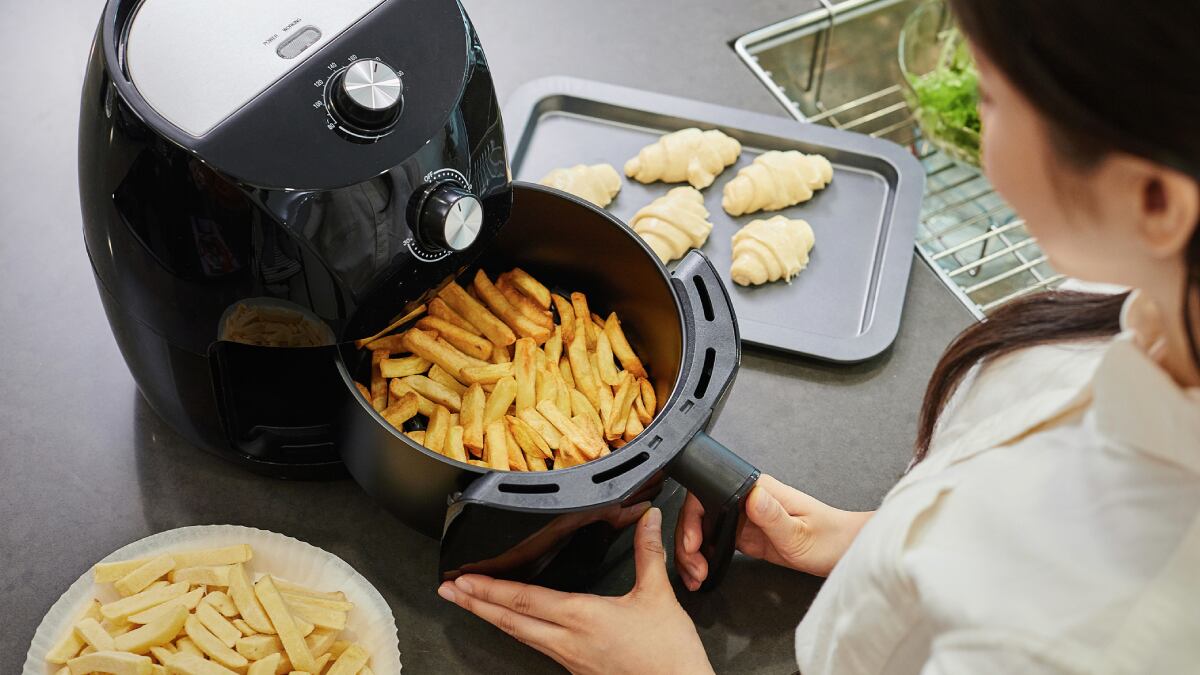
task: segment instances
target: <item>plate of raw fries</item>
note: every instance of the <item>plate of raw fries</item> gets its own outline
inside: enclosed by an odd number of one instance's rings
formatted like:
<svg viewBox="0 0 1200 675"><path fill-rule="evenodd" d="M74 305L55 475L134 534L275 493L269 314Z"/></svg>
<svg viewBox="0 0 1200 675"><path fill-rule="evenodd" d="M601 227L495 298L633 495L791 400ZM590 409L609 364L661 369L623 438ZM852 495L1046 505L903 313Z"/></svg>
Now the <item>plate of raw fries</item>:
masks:
<svg viewBox="0 0 1200 675"><path fill-rule="evenodd" d="M72 584L47 613L33 637L22 674L80 675L95 672L123 675L270 675L300 672L315 675L381 675L401 672L397 630L388 603L364 577L335 555L294 538L254 528L216 525L186 527L162 532L130 544L106 557Z"/></svg>
<svg viewBox="0 0 1200 675"><path fill-rule="evenodd" d="M425 448L457 461L490 470L543 471L573 467L603 457L633 440L652 420L660 405L646 367L629 343L617 313L596 314L584 292L557 293L519 267L498 275L494 282L484 270L477 270L464 285L451 281L434 298L379 333L356 344L371 354L369 382L355 382L359 395L391 425Z"/></svg>

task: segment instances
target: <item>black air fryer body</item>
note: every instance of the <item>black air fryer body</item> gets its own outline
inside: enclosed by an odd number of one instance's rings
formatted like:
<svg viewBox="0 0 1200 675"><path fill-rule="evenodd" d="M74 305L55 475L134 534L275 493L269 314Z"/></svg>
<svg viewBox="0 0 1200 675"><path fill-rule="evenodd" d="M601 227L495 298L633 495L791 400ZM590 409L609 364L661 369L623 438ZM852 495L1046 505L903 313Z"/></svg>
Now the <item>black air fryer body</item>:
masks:
<svg viewBox="0 0 1200 675"><path fill-rule="evenodd" d="M193 443L271 475L308 478L339 475L337 418L347 392L335 367L337 343L370 335L473 262L508 217L511 195L501 120L488 67L473 28L458 3L447 0L352 0L336 3L300 0L281 10L280 3L171 3L164 0L110 0L96 35L83 93L80 129L80 180L86 244L109 321L138 386L154 410ZM322 326L319 346L282 348L222 339L227 319L239 306L281 311Z"/></svg>

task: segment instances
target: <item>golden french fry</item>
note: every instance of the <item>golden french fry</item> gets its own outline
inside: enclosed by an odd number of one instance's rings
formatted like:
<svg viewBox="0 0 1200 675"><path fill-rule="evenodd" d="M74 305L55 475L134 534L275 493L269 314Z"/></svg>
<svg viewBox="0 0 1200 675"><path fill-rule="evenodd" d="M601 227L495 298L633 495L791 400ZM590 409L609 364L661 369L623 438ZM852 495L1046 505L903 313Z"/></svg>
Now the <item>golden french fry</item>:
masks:
<svg viewBox="0 0 1200 675"><path fill-rule="evenodd" d="M553 303L558 314L563 343L568 345L574 338L575 316L571 301L557 294L552 294Z"/></svg>
<svg viewBox="0 0 1200 675"><path fill-rule="evenodd" d="M603 383L613 387L618 386L619 382L619 373L614 363L614 356L611 347L611 343L606 331L600 330L597 335L597 345L595 353L595 357L598 364L600 378Z"/></svg>
<svg viewBox="0 0 1200 675"><path fill-rule="evenodd" d="M110 651L114 650L114 642L113 638L100 624L96 619L89 617L83 619L75 624L74 629L75 633L82 639L84 643L92 647L97 651Z"/></svg>
<svg viewBox="0 0 1200 675"><path fill-rule="evenodd" d="M73 628L48 650L46 659L50 664L63 665L71 658L77 655L84 644ZM77 619L76 623L85 619L90 618L98 621L101 617L99 601L92 599Z"/></svg>
<svg viewBox="0 0 1200 675"><path fill-rule="evenodd" d="M146 610L177 597L184 595L188 589L188 583L175 583L164 587L148 589L139 593L116 601L101 605L100 612L103 617L110 620L125 620L129 616Z"/></svg>
<svg viewBox="0 0 1200 675"><path fill-rule="evenodd" d="M641 397L644 409L648 412L651 417L657 412L657 400L655 391L651 382L647 379L643 378L639 382ZM648 424L650 420L643 420L643 424Z"/></svg>
<svg viewBox="0 0 1200 675"><path fill-rule="evenodd" d="M555 469L563 469L582 464L588 461L581 450L566 437L564 436L562 440L562 444L554 459Z"/></svg>
<svg viewBox="0 0 1200 675"><path fill-rule="evenodd" d="M551 302L551 294L547 287L521 268L515 267L508 273L513 286L530 298L537 302L542 309L549 309Z"/></svg>
<svg viewBox="0 0 1200 675"><path fill-rule="evenodd" d="M570 295L576 321L575 332L578 336L581 323L586 337L586 346L588 350L593 350L596 348L597 330L590 320L591 313L589 309L588 302L585 294L578 292L574 292Z"/></svg>
<svg viewBox="0 0 1200 675"><path fill-rule="evenodd" d="M543 349L547 362L557 364L562 357L563 345L563 331L561 325L555 325L551 335L544 344Z"/></svg>
<svg viewBox="0 0 1200 675"><path fill-rule="evenodd" d="M252 663L247 671L247 675L275 675L281 660L282 655L278 653L272 653L263 658Z"/></svg>
<svg viewBox="0 0 1200 675"><path fill-rule="evenodd" d="M501 347L497 346L493 351L489 361L494 364L502 364L511 363L512 359L512 355L510 353L510 347Z"/></svg>
<svg viewBox="0 0 1200 675"><path fill-rule="evenodd" d="M599 414L599 419L602 429L612 414L612 411L615 401L612 389L607 385L601 385L598 390L600 399ZM601 435L605 435L603 431Z"/></svg>
<svg viewBox="0 0 1200 675"><path fill-rule="evenodd" d="M488 397L486 402L483 421L485 428L493 422L502 419L515 400L517 389L515 378L507 377L498 381L493 391Z"/></svg>
<svg viewBox="0 0 1200 675"><path fill-rule="evenodd" d="M625 432L622 439L629 442L635 439L637 435L641 433L644 429L643 425L638 415L636 410L631 410L625 426Z"/></svg>
<svg viewBox="0 0 1200 675"><path fill-rule="evenodd" d="M230 565L203 565L194 567L176 568L170 572L169 577L171 583L185 582L194 585L227 587Z"/></svg>
<svg viewBox="0 0 1200 675"><path fill-rule="evenodd" d="M652 419L653 415L645 406L644 399L639 396L635 396L633 410L640 422L643 426L649 423Z"/></svg>
<svg viewBox="0 0 1200 675"><path fill-rule="evenodd" d="M184 626L185 632L190 640L207 656L224 667L234 670L245 668L248 664L247 659L226 645L206 628L202 624L195 614L187 616Z"/></svg>
<svg viewBox="0 0 1200 675"><path fill-rule="evenodd" d="M325 675L356 675L366 665L370 655L363 648L357 644L351 644L341 652L334 663L329 668Z"/></svg>
<svg viewBox="0 0 1200 675"><path fill-rule="evenodd" d="M461 408L461 396L445 386L423 375L414 375L406 377L401 380L419 394L439 405L445 407L451 411L458 412Z"/></svg>
<svg viewBox="0 0 1200 675"><path fill-rule="evenodd" d="M297 669L315 672L315 660L301 634L286 604L275 585L271 576L267 575L261 578L255 585L255 592L277 632L292 665Z"/></svg>
<svg viewBox="0 0 1200 675"><path fill-rule="evenodd" d="M425 437L425 430L413 430L415 431L406 432L406 436L419 445L424 445Z"/></svg>
<svg viewBox="0 0 1200 675"><path fill-rule="evenodd" d="M426 430L425 437L425 447L434 452L442 453L445 446L446 436L449 429L449 411L443 406L437 405L434 411L434 415L430 417L429 424Z"/></svg>
<svg viewBox="0 0 1200 675"><path fill-rule="evenodd" d="M538 438L542 439L551 450L557 450L560 444L561 434L542 414L535 409L528 409L526 410L517 412L517 417L524 422L537 434Z"/></svg>
<svg viewBox="0 0 1200 675"><path fill-rule="evenodd" d="M614 398L613 406L608 416L605 420L605 436L610 441L619 439L623 437L627 420L629 416L635 397L641 394L635 378L627 371L623 371L619 380L621 380Z"/></svg>
<svg viewBox="0 0 1200 675"><path fill-rule="evenodd" d="M481 359L486 359L490 356L493 345L489 340L474 334L447 321L438 317L426 316L416 323L416 327L437 332L439 336L466 354Z"/></svg>
<svg viewBox="0 0 1200 675"><path fill-rule="evenodd" d="M559 370L565 384L568 389L574 389L576 386L574 375L570 366L569 358L565 356L559 360Z"/></svg>
<svg viewBox="0 0 1200 675"><path fill-rule="evenodd" d="M130 652L137 654L144 654L152 648L167 644L178 634L183 627L188 616L188 611L183 605L175 605L170 611L161 615L155 620L136 629L116 637L113 643L113 648L119 651Z"/></svg>
<svg viewBox="0 0 1200 675"><path fill-rule="evenodd" d="M114 582L114 587L121 596L126 597L142 591L148 586L171 571L175 566L174 559L168 555L161 555L146 562L126 575Z"/></svg>
<svg viewBox="0 0 1200 675"><path fill-rule="evenodd" d="M545 400L557 401L557 378L554 373L550 371L548 367L537 368L535 378L536 383L535 390L535 402Z"/></svg>
<svg viewBox="0 0 1200 675"><path fill-rule="evenodd" d="M439 291L438 296L451 308L476 327L495 345L505 346L515 343L516 336L511 328L476 299L471 297L462 287L455 282L451 282Z"/></svg>
<svg viewBox="0 0 1200 675"><path fill-rule="evenodd" d="M568 346L568 357L570 364L570 368L575 384L574 388L584 395L593 407L598 407L599 401L597 388L598 382L593 375L588 352L580 325L581 321L577 318L576 337Z"/></svg>
<svg viewBox="0 0 1200 675"><path fill-rule="evenodd" d="M90 673L108 673L112 675L151 675L153 671L151 657L124 652L110 651L96 651L91 653L71 659L66 663L71 675L84 675Z"/></svg>
<svg viewBox="0 0 1200 675"><path fill-rule="evenodd" d="M389 391L390 399L394 401L400 401L406 396L410 394L417 396L417 408L419 413L427 417L433 414L434 403L418 393L409 385L400 379L392 379L389 384Z"/></svg>
<svg viewBox="0 0 1200 675"><path fill-rule="evenodd" d="M621 327L619 319L615 312L609 315L604 329L609 339L612 351L624 369L632 373L635 377L644 378L649 377L641 361L631 348Z"/></svg>
<svg viewBox="0 0 1200 675"><path fill-rule="evenodd" d="M362 384L358 382L353 382L358 392L368 403L372 403L372 397L368 388Z"/></svg>
<svg viewBox="0 0 1200 675"><path fill-rule="evenodd" d="M537 409L573 446L579 450L583 457L589 460L599 457L603 447L606 447L604 443L594 439L587 433L579 427L551 402L542 402L538 404Z"/></svg>
<svg viewBox="0 0 1200 675"><path fill-rule="evenodd" d="M598 420L589 415L581 414L571 418L572 422L583 431L588 438L590 442L607 449L607 445L604 440L603 435L603 431L599 425ZM597 452L597 456L603 456L603 448Z"/></svg>
<svg viewBox="0 0 1200 675"><path fill-rule="evenodd" d="M486 462L482 460L478 459L471 458L467 460L468 465L469 464L483 468L490 468L490 465Z"/></svg>
<svg viewBox="0 0 1200 675"><path fill-rule="evenodd" d="M544 459L552 458L553 454L548 444L533 427L519 417L507 416L506 418L511 434L524 453L528 456L537 457ZM530 410L536 414L536 410L531 408Z"/></svg>
<svg viewBox="0 0 1200 675"><path fill-rule="evenodd" d="M461 397L465 393L467 386L460 382L440 366L434 364L426 374L430 379L444 386L453 391Z"/></svg>
<svg viewBox="0 0 1200 675"><path fill-rule="evenodd" d="M595 426L600 426L600 417L596 408L592 406L590 401L578 390L571 391L571 411L572 417L581 415L589 419L589 421L595 421Z"/></svg>
<svg viewBox="0 0 1200 675"><path fill-rule="evenodd" d="M564 368L558 368L548 367L548 374L553 375L556 382L554 403L558 406L560 410L569 411L571 408L571 400L570 393L572 390L563 376ZM565 358L560 362L560 366L568 364ZM569 365L565 370L569 373Z"/></svg>
<svg viewBox="0 0 1200 675"><path fill-rule="evenodd" d="M473 365L461 352L427 332L419 329L411 329L404 334L404 345L415 354L433 363L437 364L457 378L461 377L462 369Z"/></svg>
<svg viewBox="0 0 1200 675"><path fill-rule="evenodd" d="M536 377L534 352L538 349L535 343L531 338L522 338L515 343L514 367L516 387L515 403L517 410L532 408L537 403L536 392Z"/></svg>
<svg viewBox="0 0 1200 675"><path fill-rule="evenodd" d="M496 470L509 470L509 454L507 446L507 432L505 422L501 419L497 419L487 425L485 433L486 437L483 452L483 459L489 468Z"/></svg>
<svg viewBox="0 0 1200 675"><path fill-rule="evenodd" d="M381 374L380 365L388 355L387 351L380 350L372 352L371 368L370 373L370 388L372 405L378 412L386 407L387 397L387 382Z"/></svg>
<svg viewBox="0 0 1200 675"><path fill-rule="evenodd" d="M459 425L455 425L450 428L448 435L444 454L451 459L466 463L467 459L467 455L463 440L464 436L464 428Z"/></svg>
<svg viewBox="0 0 1200 675"><path fill-rule="evenodd" d="M418 414L419 410L419 395L415 392L410 392L398 397L392 397L390 405L381 412L381 416L390 424L396 428L401 430L404 423Z"/></svg>
<svg viewBox="0 0 1200 675"><path fill-rule="evenodd" d="M499 277L495 285L507 301L521 314L526 318L547 329L553 328L553 321L551 312L541 307L537 302L520 292L513 284L507 273Z"/></svg>
<svg viewBox="0 0 1200 675"><path fill-rule="evenodd" d="M529 471L529 467L524 452L513 435L510 426L505 423L506 445L509 457L509 469L513 471Z"/></svg>
<svg viewBox="0 0 1200 675"><path fill-rule="evenodd" d="M360 349L365 346L369 349L373 350L381 348L374 345L385 336L400 326L418 317L426 311L426 305L422 304L394 321L374 336L356 341L356 347Z"/></svg>
<svg viewBox="0 0 1200 675"><path fill-rule="evenodd" d="M484 421L486 402L486 395L479 384L472 384L462 398L461 422L464 429L463 436L463 444L477 455L483 448Z"/></svg>
<svg viewBox="0 0 1200 675"><path fill-rule="evenodd" d="M402 342L402 334L395 334L378 338L366 345L369 350L373 352L383 352L385 357L390 354L395 353L400 353L405 351Z"/></svg>
<svg viewBox="0 0 1200 675"><path fill-rule="evenodd" d="M380 371L383 377L387 379L397 378L426 373L431 367L431 362L419 356L412 355L394 359L383 359L380 363Z"/></svg>
<svg viewBox="0 0 1200 675"><path fill-rule="evenodd" d="M523 315L509 303L482 270L477 270L473 283L473 287L492 312L502 320L520 336L544 340L548 335L549 331L544 327L534 322Z"/></svg>
<svg viewBox="0 0 1200 675"><path fill-rule="evenodd" d="M232 648L242 636L240 631L211 605L207 602L202 602L196 609L195 615L202 625L228 647Z"/></svg>
<svg viewBox="0 0 1200 675"><path fill-rule="evenodd" d="M467 384L493 384L506 377L513 377L515 374L515 367L512 361L500 364L490 364L483 366L474 366L463 369L462 376Z"/></svg>
<svg viewBox="0 0 1200 675"><path fill-rule="evenodd" d="M460 314L450 307L441 297L430 300L428 309L429 315L439 318L473 334L481 337L485 336L483 332Z"/></svg>

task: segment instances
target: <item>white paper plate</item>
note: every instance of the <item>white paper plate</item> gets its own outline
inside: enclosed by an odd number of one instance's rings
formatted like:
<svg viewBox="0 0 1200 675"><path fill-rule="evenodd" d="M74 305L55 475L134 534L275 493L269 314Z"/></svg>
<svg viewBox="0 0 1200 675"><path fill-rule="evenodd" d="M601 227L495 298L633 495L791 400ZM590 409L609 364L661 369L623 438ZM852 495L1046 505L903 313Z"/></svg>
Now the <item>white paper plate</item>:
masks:
<svg viewBox="0 0 1200 675"><path fill-rule="evenodd" d="M373 671L382 675L400 674L401 668L397 630L394 617L386 601L366 579L340 558L324 550L291 537L259 529L229 525L209 525L184 527L158 533L127 545L104 558L103 562L117 561L154 556L165 552L227 546L242 543L251 545L255 554L247 569L255 574L269 573L282 579L325 591L342 591L355 606L348 615L347 626L342 639L358 642L371 654L370 663ZM96 585L90 568L75 581L50 609L34 634L23 670L23 675L51 675L59 666L53 668L44 661L46 653L66 632L93 597L107 602L119 597L109 584Z"/></svg>

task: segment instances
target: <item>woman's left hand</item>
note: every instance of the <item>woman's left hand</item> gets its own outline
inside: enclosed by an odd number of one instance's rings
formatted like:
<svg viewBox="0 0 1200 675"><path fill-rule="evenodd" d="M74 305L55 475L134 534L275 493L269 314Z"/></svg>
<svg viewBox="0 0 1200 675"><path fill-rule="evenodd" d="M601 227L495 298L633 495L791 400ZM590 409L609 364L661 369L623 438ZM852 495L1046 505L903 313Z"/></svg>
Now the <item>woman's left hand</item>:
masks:
<svg viewBox="0 0 1200 675"><path fill-rule="evenodd" d="M554 659L573 673L709 673L713 672L693 623L677 601L667 575L665 551L662 542L662 514L657 508L650 508L640 519L635 534L636 584L625 596L609 597L559 592L536 586L470 574L442 584L437 593L499 628L508 634Z"/></svg>

